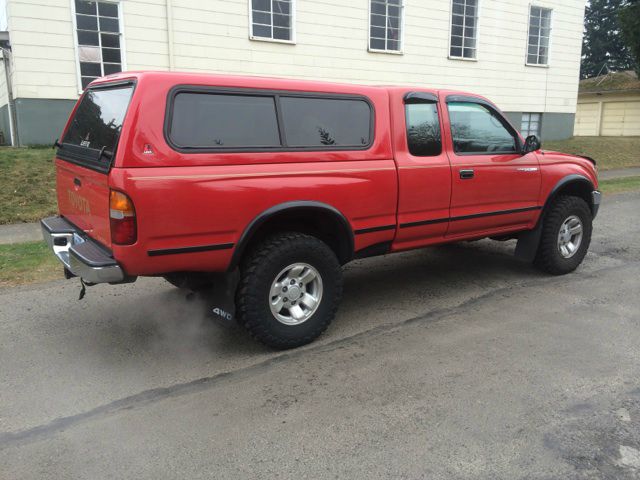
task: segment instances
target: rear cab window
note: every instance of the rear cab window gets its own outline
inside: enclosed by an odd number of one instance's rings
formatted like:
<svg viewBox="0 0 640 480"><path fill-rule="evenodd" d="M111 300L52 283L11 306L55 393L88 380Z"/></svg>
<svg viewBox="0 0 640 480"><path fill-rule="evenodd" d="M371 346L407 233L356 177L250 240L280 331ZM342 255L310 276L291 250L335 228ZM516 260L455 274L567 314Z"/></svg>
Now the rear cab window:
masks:
<svg viewBox="0 0 640 480"><path fill-rule="evenodd" d="M405 110L407 133L407 142L409 151L412 155L423 157L440 155L442 151L442 143L439 118L438 117L437 103L433 102L426 103L410 103L405 105Z"/></svg>
<svg viewBox="0 0 640 480"><path fill-rule="evenodd" d="M130 83L124 85L102 86L88 89L82 97L65 133L57 152L58 158L105 173L110 169L112 159L115 154L123 123L134 89L134 84Z"/></svg>
<svg viewBox="0 0 640 480"><path fill-rule="evenodd" d="M253 151L347 150L370 148L373 141L374 113L371 103L364 97L290 92L286 91L270 92L253 91L247 92L229 92L207 87L177 87L170 96L165 123L165 137L172 148L182 152Z"/></svg>

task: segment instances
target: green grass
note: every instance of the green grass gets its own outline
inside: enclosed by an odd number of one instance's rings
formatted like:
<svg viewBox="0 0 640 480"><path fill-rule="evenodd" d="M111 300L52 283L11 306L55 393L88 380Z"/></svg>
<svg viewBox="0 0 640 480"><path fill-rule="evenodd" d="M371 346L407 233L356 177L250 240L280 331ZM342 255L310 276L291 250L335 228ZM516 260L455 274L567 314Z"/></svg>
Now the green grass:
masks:
<svg viewBox="0 0 640 480"><path fill-rule="evenodd" d="M590 156L596 160L600 170L640 166L640 137L574 137L568 140L543 142L543 149L558 151L566 153L584 155Z"/></svg>
<svg viewBox="0 0 640 480"><path fill-rule="evenodd" d="M54 151L50 148L22 148L0 147L0 212L0 224L28 222L32 222L56 212L55 174L53 161Z"/></svg>
<svg viewBox="0 0 640 480"><path fill-rule="evenodd" d="M0 287L5 287L31 283L62 278L62 265L44 242L28 242L6 245L0 245Z"/></svg>
<svg viewBox="0 0 640 480"><path fill-rule="evenodd" d="M599 187L602 192L606 194L612 194L619 193L636 190L640 190L640 176L631 176L633 177L617 178L613 179L603 180L599 182Z"/></svg>

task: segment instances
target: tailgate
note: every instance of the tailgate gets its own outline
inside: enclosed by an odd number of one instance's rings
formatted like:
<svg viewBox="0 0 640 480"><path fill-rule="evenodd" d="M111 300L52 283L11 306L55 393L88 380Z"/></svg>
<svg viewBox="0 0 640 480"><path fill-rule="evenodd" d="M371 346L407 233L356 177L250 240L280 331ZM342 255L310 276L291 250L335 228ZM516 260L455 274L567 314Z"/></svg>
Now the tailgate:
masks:
<svg viewBox="0 0 640 480"><path fill-rule="evenodd" d="M56 159L57 189L58 206L60 214L93 238L106 246L110 246L109 194L108 175L71 163Z"/></svg>
<svg viewBox="0 0 640 480"><path fill-rule="evenodd" d="M132 83L104 84L94 87L89 87L82 96L72 114L56 154L57 184L58 205L60 214L97 241L107 246L111 247L108 176L115 153L123 124L134 87Z"/></svg>

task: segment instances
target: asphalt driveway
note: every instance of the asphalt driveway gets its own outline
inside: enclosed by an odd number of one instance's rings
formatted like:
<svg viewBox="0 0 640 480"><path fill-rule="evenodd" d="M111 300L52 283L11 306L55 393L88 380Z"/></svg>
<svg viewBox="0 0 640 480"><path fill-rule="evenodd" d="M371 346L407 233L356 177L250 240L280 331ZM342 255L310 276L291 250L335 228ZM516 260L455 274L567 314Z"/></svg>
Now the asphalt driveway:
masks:
<svg viewBox="0 0 640 480"><path fill-rule="evenodd" d="M591 252L578 272L564 277L548 277L512 258L513 242L481 241L359 261L346 266L345 298L335 323L319 341L304 348L280 354L256 345L241 329L206 318L203 304L157 279L144 279L132 285L92 287L79 302L77 281L50 283L26 288L0 290L0 479L204 478L537 478L640 478L640 192L607 197L598 217Z"/></svg>

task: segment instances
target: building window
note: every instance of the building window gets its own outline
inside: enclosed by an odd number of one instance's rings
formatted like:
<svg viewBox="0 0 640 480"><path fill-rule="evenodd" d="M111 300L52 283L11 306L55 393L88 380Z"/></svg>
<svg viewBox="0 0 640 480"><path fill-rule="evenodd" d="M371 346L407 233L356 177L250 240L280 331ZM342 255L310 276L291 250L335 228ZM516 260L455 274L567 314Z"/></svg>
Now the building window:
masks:
<svg viewBox="0 0 640 480"><path fill-rule="evenodd" d="M450 58L475 59L476 57L478 11L478 0L452 0L451 36L450 37Z"/></svg>
<svg viewBox="0 0 640 480"><path fill-rule="evenodd" d="M549 55L549 42L551 30L551 9L532 6L530 8L529 31L528 37L527 64L532 65L548 65Z"/></svg>
<svg viewBox="0 0 640 480"><path fill-rule="evenodd" d="M535 135L540 137L541 131L541 127L542 113L522 113L521 129L521 133L525 138L530 135Z"/></svg>
<svg viewBox="0 0 640 480"><path fill-rule="evenodd" d="M385 52L401 52L402 48L402 30L403 0L370 0L370 25L369 50Z"/></svg>
<svg viewBox="0 0 640 480"><path fill-rule="evenodd" d="M251 0L251 35L250 39L262 39L275 41L294 42L293 28L294 0Z"/></svg>
<svg viewBox="0 0 640 480"><path fill-rule="evenodd" d="M75 0L75 11L77 50L82 88L84 90L89 83L98 77L122 71L121 35L118 3Z"/></svg>

